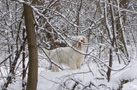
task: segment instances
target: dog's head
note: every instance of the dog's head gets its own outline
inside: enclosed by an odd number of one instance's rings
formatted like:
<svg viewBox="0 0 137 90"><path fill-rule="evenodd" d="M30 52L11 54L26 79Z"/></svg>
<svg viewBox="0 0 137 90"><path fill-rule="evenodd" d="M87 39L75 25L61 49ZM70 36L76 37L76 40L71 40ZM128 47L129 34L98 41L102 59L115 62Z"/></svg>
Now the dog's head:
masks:
<svg viewBox="0 0 137 90"><path fill-rule="evenodd" d="M83 45L89 42L87 41L86 37L82 36L74 36L73 35L71 44L76 48L80 50L83 50L84 49Z"/></svg>

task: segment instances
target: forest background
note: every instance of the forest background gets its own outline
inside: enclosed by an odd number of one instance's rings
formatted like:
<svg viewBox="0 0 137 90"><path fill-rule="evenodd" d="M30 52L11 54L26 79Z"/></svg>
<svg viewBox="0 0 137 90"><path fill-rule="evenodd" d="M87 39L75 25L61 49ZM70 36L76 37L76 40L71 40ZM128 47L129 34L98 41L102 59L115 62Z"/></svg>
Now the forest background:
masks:
<svg viewBox="0 0 137 90"><path fill-rule="evenodd" d="M123 87L123 90L137 90L137 62L137 39L137 1L135 0L0 0L0 58L0 88L3 90L27 90L62 90L60 89L67 90L104 90L121 90ZM76 36L81 35L87 37L89 43L85 54L86 56L85 61L84 61L80 70L70 71L72 70L65 70L58 72L52 72L48 69L50 65L46 58L43 54L39 53L39 48L45 48L50 50L55 48L68 46L68 42L70 41L72 36Z"/></svg>

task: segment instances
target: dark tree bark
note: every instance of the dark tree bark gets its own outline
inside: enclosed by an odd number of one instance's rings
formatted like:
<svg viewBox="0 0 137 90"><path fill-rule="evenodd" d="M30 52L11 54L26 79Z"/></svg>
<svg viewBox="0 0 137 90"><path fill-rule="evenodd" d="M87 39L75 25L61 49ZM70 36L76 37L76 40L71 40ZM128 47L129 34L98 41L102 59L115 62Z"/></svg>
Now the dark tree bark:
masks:
<svg viewBox="0 0 137 90"><path fill-rule="evenodd" d="M22 70L23 68L22 73L22 90L25 90L26 84L26 82L24 82L25 76L26 78L26 73L25 60L25 43L23 46L22 61ZM25 42L25 28L23 31L23 39Z"/></svg>
<svg viewBox="0 0 137 90"><path fill-rule="evenodd" d="M80 13L82 6L82 0L78 1L80 0L78 0L77 12L76 21L76 25L79 26L80 20ZM77 31L77 35L79 35L79 29L80 28L76 27Z"/></svg>
<svg viewBox="0 0 137 90"><path fill-rule="evenodd" d="M32 8L25 4L24 5L24 12L25 18L26 30L28 43L29 55L29 63L28 78L26 90L37 90L37 83L38 67L38 55L37 51L36 36L34 27L33 14Z"/></svg>
<svg viewBox="0 0 137 90"><path fill-rule="evenodd" d="M124 37L124 33L122 33L126 31L124 27L124 29L121 28L123 28L122 24L125 24L126 22L126 12L121 12L120 10L117 14L118 19L117 17L116 24L117 22L116 28L118 31L119 36L119 40L122 44L123 45L119 44L119 45L122 52L128 57L129 57L129 56L126 43L126 39ZM119 6L123 8L127 8L128 6L129 0L121 0L118 2L117 0L117 3L121 4ZM122 22L124 23L121 24L120 19L120 17L123 21ZM123 30L124 30L124 31L123 32Z"/></svg>

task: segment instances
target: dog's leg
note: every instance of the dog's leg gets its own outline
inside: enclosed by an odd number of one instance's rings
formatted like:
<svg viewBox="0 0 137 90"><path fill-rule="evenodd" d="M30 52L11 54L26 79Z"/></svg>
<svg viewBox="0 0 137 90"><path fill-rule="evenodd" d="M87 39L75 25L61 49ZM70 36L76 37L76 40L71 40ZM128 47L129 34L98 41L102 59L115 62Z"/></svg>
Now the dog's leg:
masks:
<svg viewBox="0 0 137 90"><path fill-rule="evenodd" d="M59 72L59 70L57 66L53 65L51 71L54 72Z"/></svg>
<svg viewBox="0 0 137 90"><path fill-rule="evenodd" d="M82 60L80 58L79 61L78 59L76 63L77 69L78 69L82 68L81 67Z"/></svg>
<svg viewBox="0 0 137 90"><path fill-rule="evenodd" d="M77 69L80 69L81 67L81 65L84 60L84 57L86 56L83 56L79 58L78 59L76 62Z"/></svg>
<svg viewBox="0 0 137 90"><path fill-rule="evenodd" d="M76 64L76 62L74 62L70 61L69 64L70 69L73 70L77 69Z"/></svg>

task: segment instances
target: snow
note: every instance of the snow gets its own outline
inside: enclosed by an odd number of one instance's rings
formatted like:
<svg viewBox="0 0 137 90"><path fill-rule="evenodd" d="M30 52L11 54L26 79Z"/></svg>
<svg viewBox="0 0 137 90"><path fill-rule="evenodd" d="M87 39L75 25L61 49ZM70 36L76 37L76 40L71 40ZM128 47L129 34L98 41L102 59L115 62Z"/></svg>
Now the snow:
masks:
<svg viewBox="0 0 137 90"><path fill-rule="evenodd" d="M108 84L108 86L109 86L115 90L118 88L121 82L121 81L125 80L129 80L129 83L132 84L136 82L137 80L136 81L137 75L137 69L136 71L137 65L137 61L134 61L134 64L133 62L125 69L121 71L114 74L114 76L113 74L111 78L114 78L112 79L111 80ZM125 87L121 90L132 90L130 89L125 89ZM135 82L132 82L133 79ZM136 85L134 86L137 86L137 82ZM133 90L135 90L134 88Z"/></svg>
<svg viewBox="0 0 137 90"><path fill-rule="evenodd" d="M122 90L137 90L137 69L136 71L137 65L137 61L134 61L130 63L130 65L123 70L113 72L110 83L109 81L108 83L107 81L104 76L103 76L98 72L99 70L98 65L94 62L90 63L88 67L88 64L84 64L81 69L73 70L65 69L64 71L56 72L52 72L49 70L45 69L45 67L39 67L38 83L37 90L71 90L72 88L75 84L75 82L78 82L78 85L76 90L82 90L86 85L87 87L85 90L90 90L91 87L93 90L109 90L109 88L112 89L117 90L121 81L124 80L129 80L129 82L125 84L124 85ZM18 80L10 85L8 89L9 90L11 89L16 90L21 90L21 87L22 83L21 78L18 78ZM114 67L121 68L121 64L120 66L116 61L116 65L114 65ZM123 67L124 65L124 64L122 65ZM92 83L91 85L89 84ZM89 68L90 66L90 70ZM66 87L65 85L66 83ZM91 86L89 87L87 86Z"/></svg>
<svg viewBox="0 0 137 90"><path fill-rule="evenodd" d="M120 7L118 2L118 6L113 3L108 3L107 0L103 1L101 0L99 4L101 5L102 13L100 17L97 17L99 13L95 14L96 16L95 18L93 15L96 11L96 6L93 5L93 3L89 2L89 10L85 9L88 1L84 0L82 8L80 15L80 25L75 24L75 13L70 12L75 10L75 6L74 10L67 7L62 13L58 11L53 8L49 8L45 5L40 8L33 6L30 2L26 2L23 0L18 0L18 2L26 4L30 6L36 14L36 17L43 17L47 22L40 26L38 32L40 35L42 29L44 31L46 23L47 23L54 29L49 33L54 35L54 31L62 40L58 39L54 42L60 42L64 41L71 47L77 51L83 54L87 55L87 57L83 63L81 69L73 70L69 70L69 68L63 65L64 71L56 72L51 72L49 69L50 64L46 59L44 55L40 55L39 58L38 77L38 81L37 90L72 90L75 86L75 90L117 90L119 87L122 81L127 80L129 81L123 85L122 90L137 90L137 59L136 61L137 55L137 49L135 44L137 40L131 39L136 33L136 19L135 15L131 16L127 14L127 18L129 25L125 23L125 26L122 19L122 11L125 11L126 13L137 14L136 10L130 8L126 9ZM0 59L0 73L0 89L6 81L6 79L9 75L12 79L15 77L11 74L9 74L10 65L9 64L9 60L5 58L12 56L11 58L15 58L15 54L16 48L14 48L15 43L16 33L13 33L13 37L11 38L11 31L17 32L13 26L23 19L19 18L20 16L17 15L17 20L14 20L14 14L21 13L20 11L22 7L15 9L17 10L12 10L14 6L9 4L10 8L7 13L5 4L6 6L5 0L0 1L0 5L1 10L0 14L1 24L1 38L0 42L1 46ZM110 13L108 12L110 9L109 4L112 8L118 8L112 11L114 18L114 22L118 17L114 14L115 10L119 13L120 19L120 23L122 28L122 32L126 43L126 46L128 43L126 42L127 36L129 37L130 43L127 47L129 55L129 58L127 59L120 50L114 50L120 47L112 46L110 41L113 39L112 24L110 18ZM69 43L67 39L62 32L63 29L74 34L75 30L71 30L79 27L81 34L87 36L86 34L89 30L93 30L90 37L89 44L88 53L78 51ZM20 57L17 63L15 71L16 71L15 79L13 79L11 84L9 84L7 90L22 90L22 82L25 83L27 82L27 78L22 79L22 69L21 63L22 58ZM113 66L109 67L108 62L109 58L109 50L112 49L113 53ZM111 68L112 72L110 82L108 82L106 73L107 73L108 68ZM53 13L49 14L49 18L47 13L46 17L42 12L46 9ZM102 37L104 35L104 42L99 44L98 40L101 34ZM62 0L60 6L64 1L72 4L76 6L77 2ZM119 37L119 35L116 31L116 25L114 31L115 37ZM12 46L13 44L13 48L8 54L8 47ZM121 63L118 62L116 52L120 57ZM102 22L107 24L105 25L101 24L101 26L97 23L101 23L105 17L105 21ZM89 22L93 21L93 24L87 24L89 23L85 20L89 18ZM50 5L54 5L58 0L54 0ZM125 31L128 28L134 31L132 32ZM36 23L39 25L39 21L35 18ZM20 37L20 42L17 42L18 44L22 42L21 35ZM104 34L104 29L109 31ZM72 37L67 32L65 35ZM28 61L29 60L25 61L26 67L27 65ZM132 18L134 19L132 24L130 24L130 20L132 23ZM50 47L49 42L45 42L49 45ZM50 17L54 19L49 20ZM125 35L130 34L133 33L133 35ZM49 3L50 0L45 2ZM58 22L55 23L56 19ZM24 24L22 27L25 28ZM25 50L21 53L26 52ZM124 60L127 65L123 62ZM71 4L72 8L74 7ZM8 0L6 2L10 2ZM67 28L64 27L67 26ZM5 62L2 61L5 60ZM104 9L104 14L103 12Z"/></svg>
<svg viewBox="0 0 137 90"><path fill-rule="evenodd" d="M120 87L119 86L123 80L129 80L129 82L123 85L123 89L121 90L137 90L137 69L136 71L137 65L137 61L135 58L135 52L131 59L129 64L127 65L125 65L122 61L121 64L118 63L117 58L114 58L112 70L112 73L110 82L107 81L106 75L108 62L105 61L105 59L100 59L95 55L98 54L98 53L95 48L96 47L89 47L90 52L94 50L92 49L95 49L93 53L89 53L92 55L87 56L84 63L82 65L81 69L73 70L69 70L68 67L64 66L62 66L66 69L64 71L56 72L52 72L48 69L49 67L49 63L46 59L44 55L42 57L42 54L39 55L38 82L37 90L72 90L73 86L74 88L75 83L78 83L75 90L92 90L90 89L97 90L116 90ZM17 76L13 83L10 84L8 88L8 90L22 90L22 78L23 77ZM4 72L4 68L3 70L1 66L1 71ZM131 47L127 47L131 50L133 49ZM3 83L0 79L1 86ZM128 51L131 53L133 53L133 51ZM25 81L25 82L27 81L26 77L25 80L23 82ZM105 45L102 45L102 47L104 46L105 48Z"/></svg>
<svg viewBox="0 0 137 90"><path fill-rule="evenodd" d="M128 83L124 85L123 90L137 90L137 80L133 80L133 81Z"/></svg>

